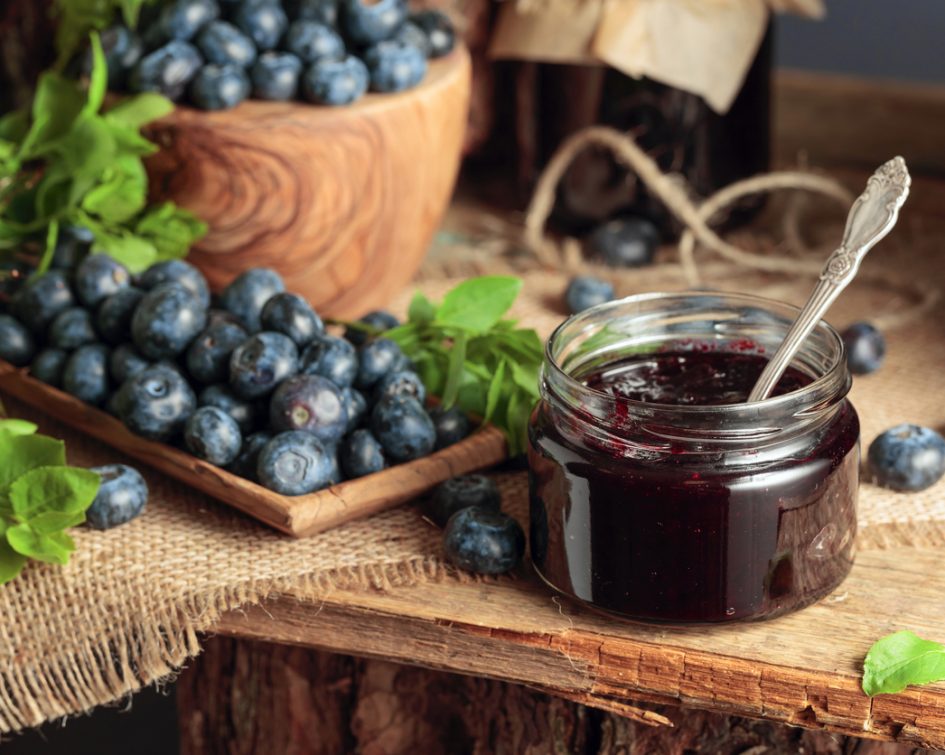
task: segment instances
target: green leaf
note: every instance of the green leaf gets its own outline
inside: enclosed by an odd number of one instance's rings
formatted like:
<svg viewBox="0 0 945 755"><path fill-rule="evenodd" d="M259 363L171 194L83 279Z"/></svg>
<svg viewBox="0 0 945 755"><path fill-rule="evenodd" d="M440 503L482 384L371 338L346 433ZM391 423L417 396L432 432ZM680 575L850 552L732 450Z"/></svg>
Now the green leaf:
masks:
<svg viewBox="0 0 945 755"><path fill-rule="evenodd" d="M116 125L123 125L137 129L172 113L174 109L174 104L164 96L154 93L144 93L135 96L126 98L107 111L105 115L106 120Z"/></svg>
<svg viewBox="0 0 945 755"><path fill-rule="evenodd" d="M146 239L129 234L112 235L103 231L95 233L95 240L92 247L92 252L104 252L123 264L134 273L144 270L157 260L159 256L155 245Z"/></svg>
<svg viewBox="0 0 945 755"><path fill-rule="evenodd" d="M49 534L42 534L35 531L26 523L14 526L8 529L6 534L9 544L16 552L33 559L48 563L64 565L68 563L70 554L74 548L74 544L67 535L65 540L60 536L65 533Z"/></svg>
<svg viewBox="0 0 945 755"><path fill-rule="evenodd" d="M462 332L454 341L449 356L449 363L446 384L442 398L444 407L448 409L455 404L463 376L466 357L467 336Z"/></svg>
<svg viewBox="0 0 945 755"><path fill-rule="evenodd" d="M40 77L32 107L32 127L24 138L21 156L23 160L32 159L43 154L50 144L59 139L70 130L84 107L86 100L83 92L74 82L56 73L48 72Z"/></svg>
<svg viewBox="0 0 945 755"><path fill-rule="evenodd" d="M36 468L25 473L10 484L9 495L15 513L21 520L28 521L37 516L45 513L76 514L83 514L92 503L99 489L100 479L96 473L84 469L62 466Z"/></svg>
<svg viewBox="0 0 945 755"><path fill-rule="evenodd" d="M424 324L432 322L436 314L436 307L429 299L420 292L416 292L411 300L408 311L408 318L411 323Z"/></svg>
<svg viewBox="0 0 945 755"><path fill-rule="evenodd" d="M121 10L125 25L132 29L137 27L141 9L150 0L116 0Z"/></svg>
<svg viewBox="0 0 945 755"><path fill-rule="evenodd" d="M531 395L537 398L539 395L539 383L538 370L536 366L524 367L519 363L514 361L510 361L513 382L528 395Z"/></svg>
<svg viewBox="0 0 945 755"><path fill-rule="evenodd" d="M124 156L117 159L103 174L101 183L85 195L81 205L85 211L95 215L107 222L117 224L123 223L137 215L146 206L148 178L143 165L137 157Z"/></svg>
<svg viewBox="0 0 945 755"><path fill-rule="evenodd" d="M487 423L491 422L495 415L503 387L506 368L506 360L501 360L489 384L483 422Z"/></svg>
<svg viewBox="0 0 945 755"><path fill-rule="evenodd" d="M135 226L135 233L153 245L160 260L184 257L194 243L204 237L208 230L208 226L191 213L171 203L165 203L148 211Z"/></svg>
<svg viewBox="0 0 945 755"><path fill-rule="evenodd" d="M52 263L54 257L59 235L59 222L56 220L52 220L49 225L47 231L44 249L40 262L36 269L36 274L41 275L48 271Z"/></svg>
<svg viewBox="0 0 945 755"><path fill-rule="evenodd" d="M83 523L86 518L85 511L76 513L50 512L39 514L28 521L28 523L33 530L40 534L53 534L65 530Z"/></svg>
<svg viewBox="0 0 945 755"><path fill-rule="evenodd" d="M506 424L507 435L510 455L514 457L522 453L526 447L527 428L530 415L534 404L527 395L523 395L520 391L513 391L509 399Z"/></svg>
<svg viewBox="0 0 945 755"><path fill-rule="evenodd" d="M108 68L99 36L95 31L90 36L90 42L92 58L92 67L87 95L87 100L82 110L82 115L89 116L97 114L101 108L108 88Z"/></svg>
<svg viewBox="0 0 945 755"><path fill-rule="evenodd" d="M28 110L22 109L7 113L0 118L0 139L13 143L19 143L24 139L29 130L30 122L30 115Z"/></svg>
<svg viewBox="0 0 945 755"><path fill-rule="evenodd" d="M65 465L65 447L61 441L42 435L30 435L8 436L0 435L0 493L5 494L12 483L29 471L36 468Z"/></svg>
<svg viewBox="0 0 945 755"><path fill-rule="evenodd" d="M0 584L4 584L12 580L19 575L25 565L27 558L13 549L5 537L0 537Z"/></svg>
<svg viewBox="0 0 945 755"><path fill-rule="evenodd" d="M36 433L38 429L37 424L20 419L11 418L9 419L0 419L0 436L17 436L32 435Z"/></svg>
<svg viewBox="0 0 945 755"><path fill-rule="evenodd" d="M454 288L446 295L435 316L435 323L474 333L483 332L494 326L510 308L521 289L522 283L521 279L503 276L485 276L467 280Z"/></svg>
<svg viewBox="0 0 945 755"><path fill-rule="evenodd" d="M945 680L945 645L923 639L909 631L901 631L883 637L871 647L865 659L862 686L864 692L869 696L898 693L910 685L919 685Z"/></svg>

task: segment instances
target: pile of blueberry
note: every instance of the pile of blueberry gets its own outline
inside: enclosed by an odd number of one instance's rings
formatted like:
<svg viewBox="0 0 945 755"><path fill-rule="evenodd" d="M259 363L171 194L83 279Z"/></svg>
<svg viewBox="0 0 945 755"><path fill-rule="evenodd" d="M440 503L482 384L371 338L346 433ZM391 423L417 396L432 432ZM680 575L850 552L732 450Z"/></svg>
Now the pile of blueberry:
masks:
<svg viewBox="0 0 945 755"><path fill-rule="evenodd" d="M328 334L320 318L304 298L286 291L277 272L261 268L244 272L214 299L202 274L190 264L177 260L158 263L136 278L111 257L92 253L74 269L55 269L27 280L10 299L7 314L0 314L0 359L28 368L34 377L114 414L133 432L150 440L181 444L193 455L288 496L307 494L338 482L380 471L389 465L414 460L460 440L471 430L468 419L460 410L427 410L424 385L397 344L380 333L399 324L391 314L376 311L349 328L344 337Z"/></svg>
<svg viewBox="0 0 945 755"><path fill-rule="evenodd" d="M456 41L449 18L437 11L408 12L407 0L175 0L167 0L144 14L138 34L119 24L102 31L101 38L109 70L109 83L112 89L161 93L175 102L186 101L207 111L231 108L249 98L276 101L303 99L316 104L337 106L351 104L369 90L386 93L406 90L419 84L427 71L427 59L449 54ZM87 53L82 64L89 71L90 59Z"/></svg>

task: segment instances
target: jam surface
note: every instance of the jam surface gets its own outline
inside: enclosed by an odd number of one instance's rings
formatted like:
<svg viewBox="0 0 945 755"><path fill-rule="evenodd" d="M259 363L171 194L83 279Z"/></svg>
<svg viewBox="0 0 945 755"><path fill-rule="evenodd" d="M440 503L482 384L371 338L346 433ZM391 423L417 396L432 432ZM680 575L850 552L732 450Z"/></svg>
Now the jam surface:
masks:
<svg viewBox="0 0 945 755"><path fill-rule="evenodd" d="M843 400L829 419L789 442L763 453L749 446L733 450L664 447L625 431L614 441L601 442L586 423L539 403L532 417L529 454L532 558L541 576L555 588L598 609L640 620L687 623L769 618L802 607L824 596L842 581L852 565L858 461L859 422L851 405ZM644 355L581 377L586 386L612 394L619 399L678 405L719 405L743 402L767 361L761 354L693 350ZM812 382L807 375L792 369L779 384L777 394L794 390Z"/></svg>

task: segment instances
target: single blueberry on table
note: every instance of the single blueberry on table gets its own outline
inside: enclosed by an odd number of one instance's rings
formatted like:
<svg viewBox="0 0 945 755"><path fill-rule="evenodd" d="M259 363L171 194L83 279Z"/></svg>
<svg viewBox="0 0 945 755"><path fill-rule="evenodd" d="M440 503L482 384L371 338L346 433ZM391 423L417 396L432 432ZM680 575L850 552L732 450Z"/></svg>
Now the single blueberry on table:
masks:
<svg viewBox="0 0 945 755"><path fill-rule="evenodd" d="M198 396L198 406L202 407L207 406L215 407L225 412L236 422L241 432L245 435L251 434L256 427L259 419L260 409L256 403L238 398L230 389L228 385L218 385L207 386Z"/></svg>
<svg viewBox="0 0 945 755"><path fill-rule="evenodd" d="M505 573L513 569L521 562L525 549L525 535L517 521L503 513L476 507L463 508L452 516L445 527L443 543L446 556L457 568L476 573L493 575Z"/></svg>
<svg viewBox="0 0 945 755"><path fill-rule="evenodd" d="M288 7L290 17L294 19L315 21L333 27L338 25L338 0L291 0Z"/></svg>
<svg viewBox="0 0 945 755"><path fill-rule="evenodd" d="M177 369L165 364L155 364L128 379L119 390L120 397L118 404L122 421L134 433L151 440L165 441L172 440L183 428L187 420L196 408L196 397L190 386Z"/></svg>
<svg viewBox="0 0 945 755"><path fill-rule="evenodd" d="M294 54L281 52L267 52L262 54L253 66L251 72L253 95L257 99L273 101L288 101L296 98L299 87L299 81L303 67L301 62Z"/></svg>
<svg viewBox="0 0 945 755"><path fill-rule="evenodd" d="M886 351L886 345L885 340L881 332L871 324L864 322L857 322L845 329L841 334L846 353L848 367L854 375L863 375L871 373L879 369L884 359Z"/></svg>
<svg viewBox="0 0 945 755"><path fill-rule="evenodd" d="M383 470L386 466L386 462L381 444L367 429L357 429L345 437L339 447L339 460L343 471L347 478L352 479L366 476Z"/></svg>
<svg viewBox="0 0 945 755"><path fill-rule="evenodd" d="M210 23L202 30L197 40L197 46L206 62L219 65L234 65L245 69L252 65L257 57L257 50L252 40L235 26L225 21L216 20Z"/></svg>
<svg viewBox="0 0 945 755"><path fill-rule="evenodd" d="M199 51L189 43L176 40L168 43L143 57L131 72L129 80L130 88L136 92L155 92L163 95L175 102L181 101L189 84L203 64Z"/></svg>
<svg viewBox="0 0 945 755"><path fill-rule="evenodd" d="M249 332L254 333L261 329L260 317L262 309L271 297L285 290L285 285L278 273L268 268L256 268L244 272L226 287L221 294L220 301L221 307L239 318Z"/></svg>
<svg viewBox="0 0 945 755"><path fill-rule="evenodd" d="M59 270L52 270L42 275L28 279L16 292L11 299L10 308L12 314L35 335L43 335L55 316L76 303L66 272Z"/></svg>
<svg viewBox="0 0 945 755"><path fill-rule="evenodd" d="M297 375L282 382L275 391L270 400L270 426L277 431L304 430L312 433L325 444L336 444L343 436L347 428L348 416L344 398L339 387L326 378L315 375Z"/></svg>
<svg viewBox="0 0 945 755"><path fill-rule="evenodd" d="M324 324L308 302L302 297L296 294L283 292L275 295L266 303L261 313L261 324L263 329L267 331L280 332L288 336L302 349L318 335L324 333Z"/></svg>
<svg viewBox="0 0 945 755"><path fill-rule="evenodd" d="M349 386L341 388L341 392L344 400L348 420L346 432L349 432L360 426L366 416L368 408L368 403L366 397L359 391Z"/></svg>
<svg viewBox="0 0 945 755"><path fill-rule="evenodd" d="M651 264L661 239L659 230L655 224L643 217L627 217L612 220L598 227L588 239L587 246L590 255L613 267L639 267Z"/></svg>
<svg viewBox="0 0 945 755"><path fill-rule="evenodd" d="M138 283L140 288L148 291L164 283L176 283L191 291L195 295L202 306L209 307L211 299L209 287L203 274L193 265L182 260L167 260L152 265L142 274Z"/></svg>
<svg viewBox="0 0 945 755"><path fill-rule="evenodd" d="M356 346L360 346L367 342L372 336L397 327L401 324L398 318L385 310L375 310L360 318L357 322L368 327L372 331L367 331L354 327L348 326L345 331L344 337Z"/></svg>
<svg viewBox="0 0 945 755"><path fill-rule="evenodd" d="M572 279L565 292L565 302L570 313L576 314L589 308L613 300L615 295L613 286L608 282L589 276L579 276Z"/></svg>
<svg viewBox="0 0 945 755"><path fill-rule="evenodd" d="M141 514L149 498L148 487L142 475L134 468L121 464L114 464L89 469L100 476L101 481L98 493L86 513L86 523L93 529L106 530L128 522Z"/></svg>
<svg viewBox="0 0 945 755"><path fill-rule="evenodd" d="M120 386L128 379L136 375L150 366L150 362L139 354L132 343L125 343L116 347L111 353L109 359L109 373L115 384Z"/></svg>
<svg viewBox="0 0 945 755"><path fill-rule="evenodd" d="M945 438L935 430L912 424L901 424L886 431L876 438L869 447L868 462L874 481L880 486L903 491L919 491L930 487L945 475Z"/></svg>
<svg viewBox="0 0 945 755"><path fill-rule="evenodd" d="M376 403L386 398L396 396L410 396L417 399L422 405L426 399L426 389L420 378L415 372L408 370L395 370L385 374L373 389L373 398Z"/></svg>
<svg viewBox="0 0 945 755"><path fill-rule="evenodd" d="M69 355L65 350L54 348L46 348L38 353L31 363L29 369L30 375L35 378L54 387L60 387L66 362Z"/></svg>
<svg viewBox="0 0 945 755"><path fill-rule="evenodd" d="M248 339L249 335L243 327L236 323L218 319L208 325L189 346L186 356L186 364L189 375L200 383L209 384L224 382L229 378L229 364L232 353L237 347Z"/></svg>
<svg viewBox="0 0 945 755"><path fill-rule="evenodd" d="M259 2L259 0L245 0L237 7L232 19L236 26L251 39L260 51L266 51L276 48L285 33L288 26L288 19L280 4L273 2Z"/></svg>
<svg viewBox="0 0 945 755"><path fill-rule="evenodd" d="M230 64L224 65L209 64L200 69L190 85L190 101L198 108L210 111L231 109L245 101L250 96L251 86L249 78L243 69Z"/></svg>
<svg viewBox="0 0 945 755"><path fill-rule="evenodd" d="M205 26L219 17L221 9L215 0L172 0L162 8L157 24L163 39L189 41L199 33Z"/></svg>
<svg viewBox="0 0 945 755"><path fill-rule="evenodd" d="M123 265L107 255L99 253L88 256L79 265L75 273L75 288L79 301L88 308L95 308L106 298L131 285L131 274Z"/></svg>
<svg viewBox="0 0 945 755"><path fill-rule="evenodd" d="M108 70L108 83L109 89L118 90L123 88L128 73L141 57L144 51L144 46L140 38L132 31L123 25L118 24L107 28L99 32L100 40ZM86 75L90 75L93 67L91 49L82 56L81 70Z"/></svg>
<svg viewBox="0 0 945 755"><path fill-rule="evenodd" d="M324 24L309 20L297 20L291 24L287 33L284 47L307 64L312 64L322 60L337 60L345 57L345 48L343 40L335 30Z"/></svg>
<svg viewBox="0 0 945 755"><path fill-rule="evenodd" d="M130 340L131 336L131 322L134 312L145 294L141 289L134 287L128 287L108 296L99 306L95 315L95 326L98 333L105 342L112 345L117 345Z"/></svg>
<svg viewBox="0 0 945 755"><path fill-rule="evenodd" d="M342 26L348 37L357 44L365 46L374 44L390 38L407 19L408 9L406 0L379 0L375 3L368 0L341 0L341 20Z"/></svg>
<svg viewBox="0 0 945 755"><path fill-rule="evenodd" d="M22 367L28 365L34 357L35 347L33 337L24 325L10 315L0 315L0 359L18 367Z"/></svg>
<svg viewBox="0 0 945 755"><path fill-rule="evenodd" d="M110 394L110 384L108 366L109 348L101 344L93 344L80 347L69 356L64 369L62 380L63 390L84 402L96 406L104 405Z"/></svg>
<svg viewBox="0 0 945 755"><path fill-rule="evenodd" d="M423 506L423 513L438 526L444 527L453 515L462 509L474 506L490 511L497 512L501 510L501 494L494 480L486 476L478 474L471 474L453 478L440 484Z"/></svg>
<svg viewBox="0 0 945 755"><path fill-rule="evenodd" d="M257 481L257 469L259 455L262 449L273 437L270 432L256 432L246 437L236 458L228 467L228 471L239 476L252 481Z"/></svg>
<svg viewBox="0 0 945 755"><path fill-rule="evenodd" d="M327 378L340 387L346 387L351 386L357 376L359 363L357 353L353 345L344 339L327 334L323 334L315 337L302 353L300 365L300 372L304 374L320 375Z"/></svg>
<svg viewBox="0 0 945 755"><path fill-rule="evenodd" d="M207 310L190 290L177 283L165 283L157 286L145 295L134 312L131 327L133 342L141 354L154 360L175 358L184 351L206 326Z"/></svg>
<svg viewBox="0 0 945 755"><path fill-rule="evenodd" d="M239 453L242 443L242 436L238 426L231 416L221 409L213 406L205 406L197 409L187 420L184 430L184 438L187 449L195 456L217 466L226 466L235 460Z"/></svg>
<svg viewBox="0 0 945 755"><path fill-rule="evenodd" d="M415 23L411 19L401 26L391 39L413 46L420 50L426 58L431 58L431 48L429 39L424 31Z"/></svg>
<svg viewBox="0 0 945 755"><path fill-rule="evenodd" d="M435 450L439 450L457 443L467 437L470 432L470 421L466 414L457 406L446 410L441 407L436 407L428 411L436 431L436 443Z"/></svg>
<svg viewBox="0 0 945 755"><path fill-rule="evenodd" d="M362 346L359 351L359 366L355 386L362 390L370 390L386 375L392 370L398 367L403 356L401 349L395 342L385 338L378 338Z"/></svg>
<svg viewBox="0 0 945 755"><path fill-rule="evenodd" d="M454 49L456 40L455 30L451 21L444 13L434 10L424 10L411 15L410 22L420 28L426 36L428 45L428 57L437 58L447 55Z"/></svg>
<svg viewBox="0 0 945 755"><path fill-rule="evenodd" d="M303 431L291 431L278 434L263 447L259 454L257 465L257 478L262 485L269 489L282 494L293 496L309 494L329 485L334 467L330 451L313 434Z"/></svg>
<svg viewBox="0 0 945 755"><path fill-rule="evenodd" d="M412 397L399 396L392 398L387 398L376 404L372 412L370 428L375 436L381 443L387 457L398 462L406 462L428 455L433 451L436 440L436 433L432 421L420 403Z"/></svg>
<svg viewBox="0 0 945 755"><path fill-rule="evenodd" d="M260 398L269 394L284 380L296 374L299 366L298 351L294 342L282 333L264 332L250 337L234 350L231 356L229 371L229 384L237 396L248 399Z"/></svg>
<svg viewBox="0 0 945 755"><path fill-rule="evenodd" d="M350 104L358 100L367 92L369 83L369 73L367 67L359 58L350 55L340 60L323 60L308 68L302 78L303 94L306 100L315 104L331 106L342 106Z"/></svg>
<svg viewBox="0 0 945 755"><path fill-rule="evenodd" d="M51 346L68 351L74 350L84 345L97 342L98 338L89 311L81 307L70 307L57 315L50 325L47 340Z"/></svg>
<svg viewBox="0 0 945 755"><path fill-rule="evenodd" d="M416 47L400 40L388 40L376 44L365 52L364 59L370 74L370 87L372 91L387 93L399 92L412 88L421 82L427 72L427 61L423 52Z"/></svg>

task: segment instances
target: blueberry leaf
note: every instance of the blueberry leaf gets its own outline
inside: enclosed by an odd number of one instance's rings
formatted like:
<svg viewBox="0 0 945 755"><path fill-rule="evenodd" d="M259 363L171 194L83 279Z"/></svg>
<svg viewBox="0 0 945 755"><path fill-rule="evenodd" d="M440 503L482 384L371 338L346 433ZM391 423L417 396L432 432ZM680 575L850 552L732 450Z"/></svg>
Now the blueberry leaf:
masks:
<svg viewBox="0 0 945 755"><path fill-rule="evenodd" d="M67 541L60 536L65 533L51 534L41 534L32 529L29 524L24 523L9 528L6 533L7 539L14 551L27 557L47 563L51 563L63 565L68 563L70 554L74 548L74 543L66 535Z"/></svg>
<svg viewBox="0 0 945 755"><path fill-rule="evenodd" d="M20 436L0 436L0 494L6 494L12 483L31 470L41 467L65 466L65 450L63 442L41 435L22 435Z"/></svg>
<svg viewBox="0 0 945 755"><path fill-rule="evenodd" d="M7 583L20 574L27 560L25 556L15 551L4 536L0 536L0 584Z"/></svg>
<svg viewBox="0 0 945 755"><path fill-rule="evenodd" d="M465 281L447 293L436 312L435 323L444 326L452 327L474 333L486 331L495 325L509 309L520 292L522 285L521 279L505 276L483 276Z"/></svg>
<svg viewBox="0 0 945 755"><path fill-rule="evenodd" d="M9 496L15 513L23 521L29 521L41 514L50 513L71 514L83 514L93 501L98 491L100 480L99 476L93 472L83 469L61 466L36 468L27 472L11 483Z"/></svg>
<svg viewBox="0 0 945 755"><path fill-rule="evenodd" d="M898 693L910 685L919 685L945 680L945 645L923 639L909 631L901 631L883 637L871 647L865 659L862 686L864 692L869 696Z"/></svg>

